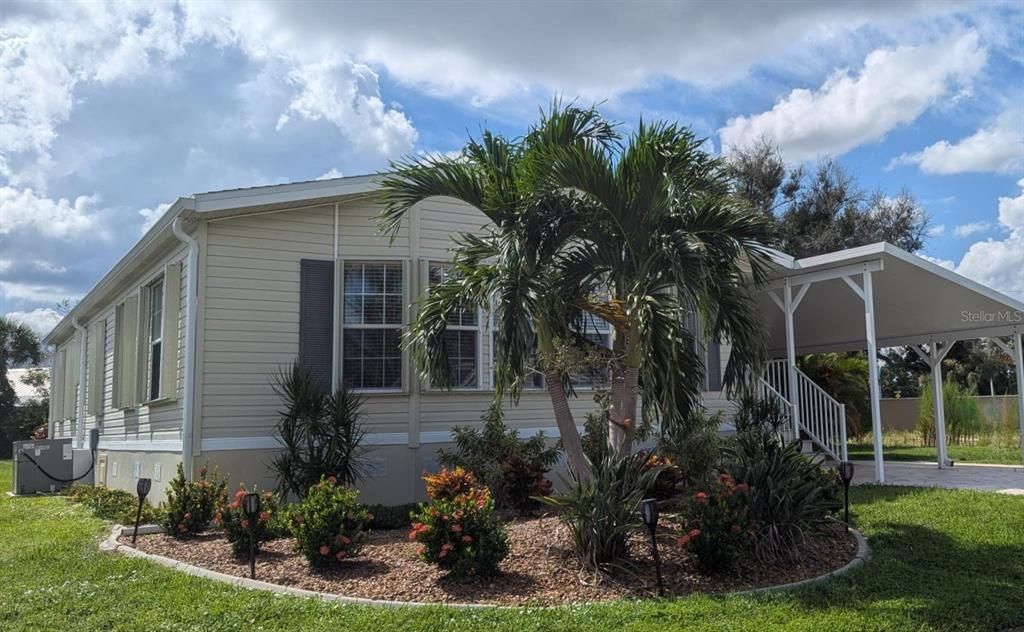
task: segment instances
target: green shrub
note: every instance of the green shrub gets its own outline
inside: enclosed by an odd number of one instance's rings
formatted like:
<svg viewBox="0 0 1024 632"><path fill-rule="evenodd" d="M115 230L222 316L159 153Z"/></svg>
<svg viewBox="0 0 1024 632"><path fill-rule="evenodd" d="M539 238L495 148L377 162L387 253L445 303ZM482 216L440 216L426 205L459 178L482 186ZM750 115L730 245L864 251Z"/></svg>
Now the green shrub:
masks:
<svg viewBox="0 0 1024 632"><path fill-rule="evenodd" d="M312 566L319 567L328 566L357 555L368 537L367 529L371 519L370 514L365 507L357 502L358 492L343 486L333 477L324 478L308 490L301 501L289 507L288 514L290 530L296 541L296 550L303 554Z"/></svg>
<svg viewBox="0 0 1024 632"><path fill-rule="evenodd" d="M274 390L282 400L285 408L276 427L276 432L283 449L270 463L270 468L277 474L278 490L283 497L291 494L300 499L324 477L332 477L346 485L354 485L363 475L365 449L362 444L366 434L361 425L363 399L344 387L331 395L308 370L296 364L287 370L281 369L275 379Z"/></svg>
<svg viewBox="0 0 1024 632"><path fill-rule="evenodd" d="M138 504L138 495L122 490L110 489L105 487L80 484L75 484L67 492L67 496L70 501L80 503L88 508L99 518L124 525L134 525ZM162 522L162 515L159 509L153 506L148 501L143 503L140 524L158 524Z"/></svg>
<svg viewBox="0 0 1024 632"><path fill-rule="evenodd" d="M826 472L816 463L801 453L799 441L784 443L778 437L778 418L770 407L759 406L744 413L747 422L724 451L725 468L737 484L749 486L750 519L755 526L755 548L759 559L768 560L780 557L799 558L806 532L823 522L840 507L839 490L835 476Z"/></svg>
<svg viewBox="0 0 1024 632"><path fill-rule="evenodd" d="M496 507L503 509L512 509L522 512L535 508L538 504L534 497L550 494L552 484L545 476L558 459L558 447L548 447L543 433L524 440L520 439L516 430L507 428L502 419L500 409L495 407L485 415L483 428L455 427L451 433L456 446L455 452L439 451L439 463L449 468L461 467L470 472L491 491Z"/></svg>
<svg viewBox="0 0 1024 632"><path fill-rule="evenodd" d="M475 576L491 576L497 574L499 564L509 554L508 537L502 524L494 512L494 504L488 489L476 488L449 498L436 499L429 505L423 505L418 513L413 514L413 523L409 538L420 544L419 555L425 561L435 564L455 577Z"/></svg>
<svg viewBox="0 0 1024 632"><path fill-rule="evenodd" d="M237 556L248 555L250 550L250 538L253 534L257 552L263 543L276 537L274 522L279 512L275 495L269 492L264 492L261 497L261 510L251 531L249 519L244 510L244 501L247 491L244 485L240 485L238 489L231 498L221 497L213 521L216 526L224 531L226 538L231 545L233 553ZM254 486L253 491L257 491Z"/></svg>
<svg viewBox="0 0 1024 632"><path fill-rule="evenodd" d="M719 436L719 428L722 418L721 414L708 415L701 410L692 414L681 423L665 430L659 440L657 451L674 464L678 470L679 488L684 491L690 492L707 485L714 480L720 466L722 442Z"/></svg>
<svg viewBox="0 0 1024 632"><path fill-rule="evenodd" d="M943 402L947 443L960 443L977 436L982 430L982 417L974 391L962 387L954 381L950 380L943 383ZM935 445L935 431L934 388L929 381L922 390L917 428L925 442L930 445Z"/></svg>
<svg viewBox="0 0 1024 632"><path fill-rule="evenodd" d="M206 466L200 468L198 478L191 481L185 479L182 463L178 463L176 476L169 484L167 501L164 505L163 527L168 534L177 538L185 538L197 535L208 529L215 513L218 500L225 494L226 482L215 470L211 476Z"/></svg>
<svg viewBox="0 0 1024 632"><path fill-rule="evenodd" d="M593 478L584 482L575 477L570 481L564 481L568 491L543 498L543 502L557 509L562 520L569 530L577 553L584 566L593 571L605 570L626 556L628 535L640 526L638 508L648 489L652 488L661 470L657 468L651 469L645 467L645 459L629 456L620 458L607 452L603 460L593 463Z"/></svg>
<svg viewBox="0 0 1024 632"><path fill-rule="evenodd" d="M419 509L419 503L409 503L401 505L393 506L388 506L377 504L366 506L366 510L371 514L369 528L375 530L389 530L405 528L409 527L412 523L411 514Z"/></svg>
<svg viewBox="0 0 1024 632"><path fill-rule="evenodd" d="M748 488L744 483L736 484L728 474L723 473L705 490L698 491L687 499L679 516L683 534L677 541L677 546L696 556L699 570L706 573L729 568L747 549L753 535L750 523Z"/></svg>

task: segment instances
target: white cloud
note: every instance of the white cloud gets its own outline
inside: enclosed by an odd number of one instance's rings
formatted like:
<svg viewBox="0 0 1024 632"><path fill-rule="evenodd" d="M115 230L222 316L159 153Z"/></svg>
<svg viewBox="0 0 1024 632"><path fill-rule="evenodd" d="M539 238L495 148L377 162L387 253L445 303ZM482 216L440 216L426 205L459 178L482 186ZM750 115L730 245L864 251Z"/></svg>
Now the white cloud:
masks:
<svg viewBox="0 0 1024 632"><path fill-rule="evenodd" d="M0 235L7 235L19 229L33 229L44 236L66 240L78 238L90 233L92 237L99 237L97 217L101 210L97 206L98 198L94 196L79 196L73 202L66 199L55 200L38 194L31 189L19 189L3 185L0 189Z"/></svg>
<svg viewBox="0 0 1024 632"><path fill-rule="evenodd" d="M0 281L0 295L7 299L34 302L56 303L67 297L67 293L60 287L49 285L31 284L18 282Z"/></svg>
<svg viewBox="0 0 1024 632"><path fill-rule="evenodd" d="M954 231L954 234L959 237L968 237L975 234L985 232L995 227L994 223L982 221L977 221L957 226Z"/></svg>
<svg viewBox="0 0 1024 632"><path fill-rule="evenodd" d="M143 224L141 227L141 233L144 234L159 220L170 207L171 203L161 203L155 208L144 208L139 210L138 213L144 219Z"/></svg>
<svg viewBox="0 0 1024 632"><path fill-rule="evenodd" d="M37 260L33 262L33 267L38 271L50 274L64 274L68 269L64 266L55 264L41 260Z"/></svg>
<svg viewBox="0 0 1024 632"><path fill-rule="evenodd" d="M1019 104L1007 109L989 125L981 128L973 134L953 143L943 140L937 142L916 153L900 155L890 166L897 164L917 164L923 172L931 174L950 174L970 172L986 172L1011 173L1024 169L1024 109Z"/></svg>
<svg viewBox="0 0 1024 632"><path fill-rule="evenodd" d="M326 180L330 179L341 178L345 175L339 170L335 168L331 168L331 169L317 177L316 180Z"/></svg>
<svg viewBox="0 0 1024 632"><path fill-rule="evenodd" d="M974 243L965 254L956 269L961 274L997 289L1018 297L1024 295L1024 178L1017 182L1023 191L1017 197L1000 197L998 201L998 216L1000 225L1009 231L1009 236L1003 240L990 239Z"/></svg>
<svg viewBox="0 0 1024 632"><path fill-rule="evenodd" d="M924 254L919 254L920 257L938 265L949 270L954 271L956 270L956 266L955 262L950 260L934 257Z"/></svg>
<svg viewBox="0 0 1024 632"><path fill-rule="evenodd" d="M0 259L0 274L10 269L13 265L13 261L9 259Z"/></svg>
<svg viewBox="0 0 1024 632"><path fill-rule="evenodd" d="M7 313L6 316L9 319L27 326L31 329L41 338L50 332L57 323L61 320L61 316L52 308L38 308L30 311L15 311Z"/></svg>
<svg viewBox="0 0 1024 632"><path fill-rule="evenodd" d="M856 74L843 69L834 73L817 90L795 89L776 103L771 110L758 114L733 118L719 131L723 147L744 146L762 137L770 138L779 145L788 160L801 161L825 155L840 155L861 144L880 140L892 129L911 122L940 99L970 86L972 80L985 64L986 53L975 32L966 32L937 40L929 44L876 50L867 56L861 69Z"/></svg>
<svg viewBox="0 0 1024 632"><path fill-rule="evenodd" d="M927 231L927 236L932 237L939 237L945 234L946 228L945 224L941 224L930 227Z"/></svg>

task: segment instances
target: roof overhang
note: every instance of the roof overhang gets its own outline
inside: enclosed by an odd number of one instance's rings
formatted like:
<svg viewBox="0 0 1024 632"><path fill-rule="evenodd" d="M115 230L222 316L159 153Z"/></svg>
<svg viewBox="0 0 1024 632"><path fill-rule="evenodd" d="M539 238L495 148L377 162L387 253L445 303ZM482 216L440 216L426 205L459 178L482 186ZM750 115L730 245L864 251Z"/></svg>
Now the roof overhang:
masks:
<svg viewBox="0 0 1024 632"><path fill-rule="evenodd" d="M800 298L794 317L794 337L798 354L831 351L861 350L866 347L865 303L858 293L865 270L872 273L876 338L879 348L949 340L960 340L1003 336L1024 331L1024 304L1003 294L890 244L880 243L834 253L795 260L789 265L780 262L767 286L756 295L767 330L769 348L774 357L785 355L786 344L784 311L778 306L786 283L790 285L794 300Z"/></svg>

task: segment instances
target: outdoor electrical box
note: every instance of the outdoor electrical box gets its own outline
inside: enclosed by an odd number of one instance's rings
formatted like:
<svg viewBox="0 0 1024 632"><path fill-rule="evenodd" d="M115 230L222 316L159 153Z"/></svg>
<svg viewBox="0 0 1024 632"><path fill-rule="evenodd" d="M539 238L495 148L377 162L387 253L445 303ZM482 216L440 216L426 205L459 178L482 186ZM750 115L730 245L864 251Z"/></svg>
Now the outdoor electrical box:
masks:
<svg viewBox="0 0 1024 632"><path fill-rule="evenodd" d="M74 452L71 438L21 441L14 442L13 449L14 464L13 481L13 492L17 495L40 493L54 493L62 490L69 485L67 481L73 478L73 468Z"/></svg>

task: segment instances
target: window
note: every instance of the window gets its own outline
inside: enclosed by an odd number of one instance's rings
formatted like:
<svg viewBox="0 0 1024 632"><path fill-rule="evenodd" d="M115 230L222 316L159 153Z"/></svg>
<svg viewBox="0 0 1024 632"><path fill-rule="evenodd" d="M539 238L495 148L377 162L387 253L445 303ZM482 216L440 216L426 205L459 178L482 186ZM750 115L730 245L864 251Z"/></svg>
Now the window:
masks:
<svg viewBox="0 0 1024 632"><path fill-rule="evenodd" d="M478 309L467 307L454 310L448 317L444 343L448 357L449 370L448 383L455 388L475 388L479 386L479 336L480 330ZM430 263L428 284L432 287L444 281L451 273L451 266L446 264Z"/></svg>
<svg viewBox="0 0 1024 632"><path fill-rule="evenodd" d="M367 262L346 262L344 266L343 285L343 381L348 388L389 390L402 388L402 358L401 341L403 321L403 263Z"/></svg>
<svg viewBox="0 0 1024 632"><path fill-rule="evenodd" d="M492 386L496 381L496 369L498 342L496 334L496 325L500 318L500 312L495 308L490 315L491 341L491 360ZM525 378L522 386L526 389L542 389L546 387L544 375L536 368L536 352L534 349L534 353L526 362L534 364L534 369Z"/></svg>
<svg viewBox="0 0 1024 632"><path fill-rule="evenodd" d="M162 278L150 285L149 298L150 302L149 309L149 367L148 400L157 400L160 396L161 359L162 349L163 315L164 289L164 280Z"/></svg>
<svg viewBox="0 0 1024 632"><path fill-rule="evenodd" d="M607 321L589 314L584 314L582 328L579 333L587 340L601 347L611 348L611 326ZM593 387L607 385L610 381L606 371L599 367L593 367L581 373L571 375L570 379L573 385L579 387Z"/></svg>

